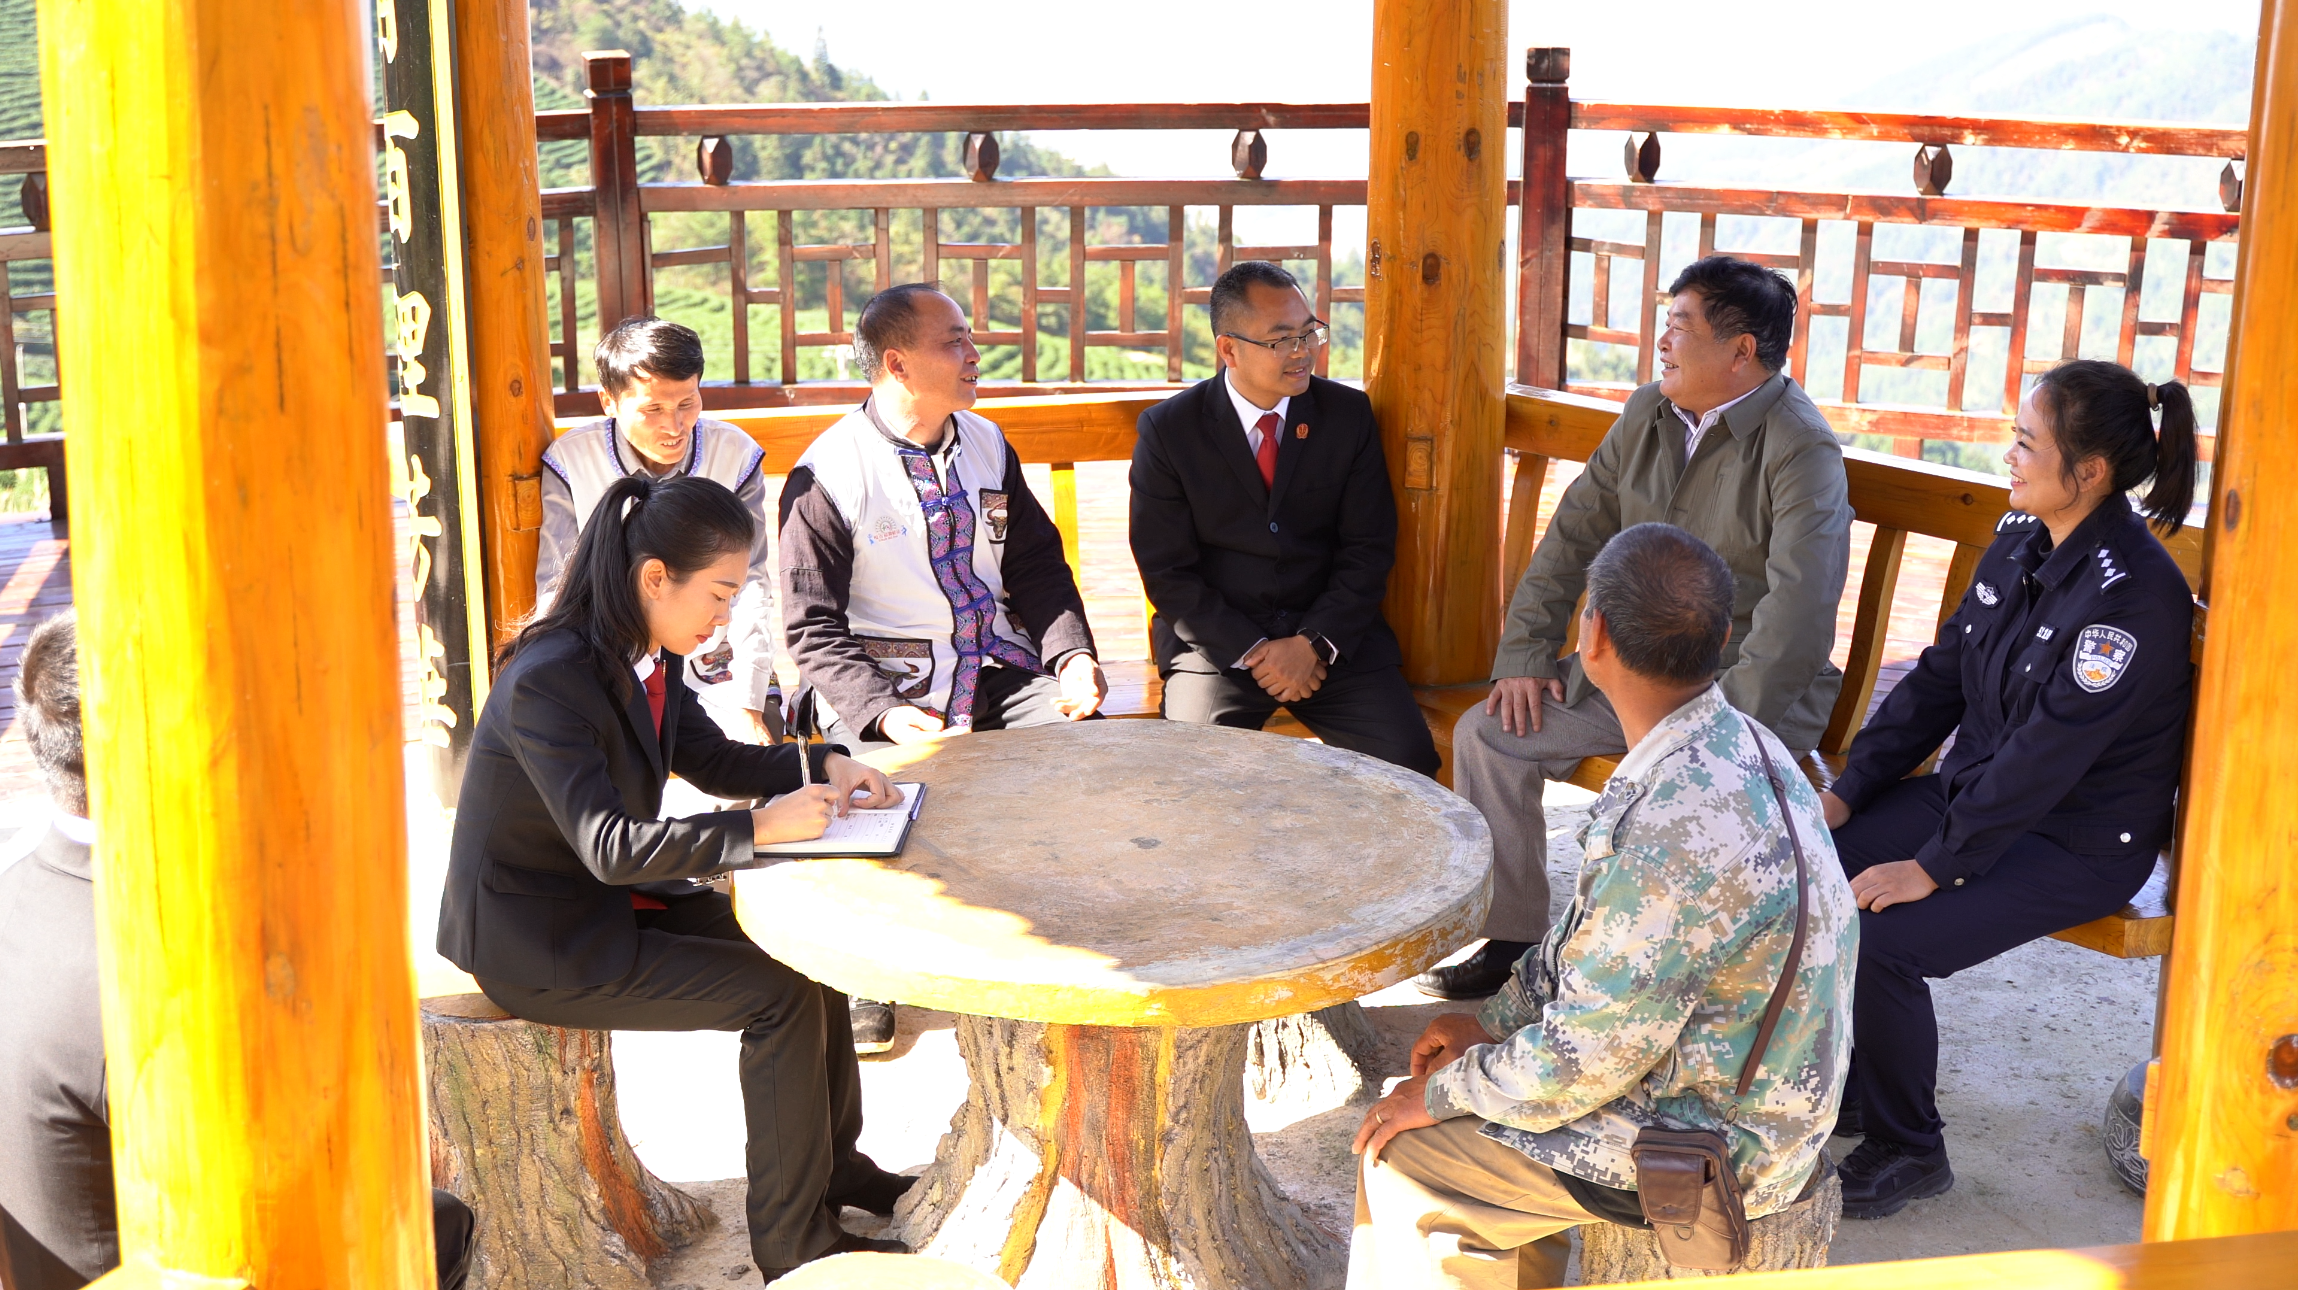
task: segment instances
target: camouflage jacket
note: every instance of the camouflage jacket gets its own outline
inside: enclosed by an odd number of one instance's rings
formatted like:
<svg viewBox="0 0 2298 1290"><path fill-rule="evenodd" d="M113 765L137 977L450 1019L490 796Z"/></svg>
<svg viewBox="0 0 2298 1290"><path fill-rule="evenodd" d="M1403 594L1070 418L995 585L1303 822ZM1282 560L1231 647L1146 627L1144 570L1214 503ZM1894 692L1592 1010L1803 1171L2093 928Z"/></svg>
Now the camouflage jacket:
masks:
<svg viewBox="0 0 2298 1290"><path fill-rule="evenodd" d="M1481 1132L1561 1172L1618 1189L1635 1187L1631 1142L1642 1127L1722 1128L1729 1137L1751 1217L1789 1204L1819 1158L1837 1110L1849 1058L1858 915L1814 792L1775 737L1764 734L1786 787L1807 862L1810 922L1797 981L1746 1098L1731 1097L1791 942L1796 906L1794 858L1747 722L1712 688L1666 717L1621 761L1580 835L1585 855L1571 908L1479 1016L1487 1030L1506 1039L1471 1049L1428 1081L1426 1106L1439 1120L1472 1114L1487 1121Z"/></svg>

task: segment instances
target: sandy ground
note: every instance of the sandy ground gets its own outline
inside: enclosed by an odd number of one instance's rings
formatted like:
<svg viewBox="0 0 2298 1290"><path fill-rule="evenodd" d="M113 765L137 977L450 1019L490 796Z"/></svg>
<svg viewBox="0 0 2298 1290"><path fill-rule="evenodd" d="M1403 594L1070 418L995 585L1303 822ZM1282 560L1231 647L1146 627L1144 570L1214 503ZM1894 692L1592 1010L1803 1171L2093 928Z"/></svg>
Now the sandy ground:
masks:
<svg viewBox="0 0 2298 1290"><path fill-rule="evenodd" d="M2148 1054L2158 961L2123 961L2046 939L1933 986L1942 1027L1941 1100L1957 1182L1952 1191L1878 1222L1846 1222L1832 1249L1833 1262L1848 1263L2038 1247L2078 1247L2138 1240L2143 1202L2119 1185L2103 1153L2099 1123L2114 1080ZM656 1265L655 1284L674 1290L756 1284L742 1219L742 1127L732 1034L621 1033L614 1040L622 1119L638 1155L655 1173L708 1201L721 1220L701 1238ZM863 1064L866 1122L862 1147L886 1168L917 1173L927 1165L966 1087L949 1014L903 1008L896 1049ZM1361 1105L1252 1116L1256 1145L1275 1177L1310 1214L1338 1234L1350 1225L1355 1159L1348 1153ZM452 988L452 972L428 954L444 857L444 827L419 807L410 811L414 863L411 926L428 989ZM1407 1048L1430 1017L1449 1009L1399 985L1363 1000L1384 1045L1387 1070L1402 1076ZM1560 911L1581 860L1572 837L1591 795L1565 785L1550 785L1551 876ZM21 797L0 801L0 831L31 823L45 803ZM883 1221L849 1209L847 1227L866 1235L887 1235Z"/></svg>
<svg viewBox="0 0 2298 1290"><path fill-rule="evenodd" d="M2143 1205L2117 1182L2103 1154L2099 1125L2108 1094L2117 1076L2147 1055L2156 978L2154 961L2125 962L2055 941L2042 941L1934 986L1942 1025L1941 1102L1957 1179L1954 1190L1881 1221L1846 1222L1833 1247L1833 1262L1848 1263L2047 1246L2075 1247L2137 1240ZM624 1122L639 1155L655 1172L709 1201L722 1221L699 1241L656 1266L655 1284L674 1290L756 1283L742 1223L742 1137L733 1036L619 1033L614 1044ZM867 1122L862 1147L885 1167L916 1173L928 1164L966 1085L949 1015L904 1008L896 1050L863 1066ZM1256 1145L1274 1175L1314 1218L1345 1234L1351 1213L1355 1159L1347 1150L1363 1109L1339 1105L1253 1119ZM1446 1008L1400 985L1363 1000L1383 1040L1388 1070L1403 1075L1405 1051L1429 1018ZM1550 787L1551 873L1561 909L1581 859L1571 837L1590 796L1558 784ZM849 1209L849 1229L880 1236L885 1224Z"/></svg>

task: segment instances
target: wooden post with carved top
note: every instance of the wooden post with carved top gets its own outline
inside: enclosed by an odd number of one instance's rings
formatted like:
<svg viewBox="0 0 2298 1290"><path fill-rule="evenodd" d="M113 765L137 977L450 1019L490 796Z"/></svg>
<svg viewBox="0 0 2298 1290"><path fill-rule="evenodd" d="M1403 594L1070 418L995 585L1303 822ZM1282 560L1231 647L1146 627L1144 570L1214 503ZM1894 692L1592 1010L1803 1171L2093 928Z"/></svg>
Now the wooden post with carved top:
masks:
<svg viewBox="0 0 2298 1290"><path fill-rule="evenodd" d="M547 305L529 43L529 7L526 0L461 0L454 6L458 54L457 79L466 127L460 137L467 254L467 306L470 322L471 392L480 504L479 531L490 644L499 644L533 609L541 518L540 457L553 438Z"/></svg>
<svg viewBox="0 0 2298 1290"><path fill-rule="evenodd" d="M1421 686L1481 681L1488 675L1498 638L1499 515L1505 383L1507 376L1504 143L1507 120L1507 8L1503 0L1378 0L1374 9L1365 373L1398 501L1399 530L1385 613L1401 640L1406 678Z"/></svg>

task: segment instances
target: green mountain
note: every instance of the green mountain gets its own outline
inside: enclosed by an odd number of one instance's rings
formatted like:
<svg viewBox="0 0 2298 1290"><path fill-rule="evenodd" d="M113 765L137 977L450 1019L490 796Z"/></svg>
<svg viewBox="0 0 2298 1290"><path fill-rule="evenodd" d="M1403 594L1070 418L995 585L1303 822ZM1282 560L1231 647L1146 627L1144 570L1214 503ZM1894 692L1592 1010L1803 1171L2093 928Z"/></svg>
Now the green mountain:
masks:
<svg viewBox="0 0 2298 1290"><path fill-rule="evenodd" d="M866 75L832 63L822 49L803 59L747 25L668 0L532 0L533 65L538 108L579 107L584 83L583 50L620 49L632 54L634 96L640 105L885 100L891 97ZM955 178L964 174L962 134L879 134L734 138L735 181L806 178ZM657 271L657 309L703 333L713 379L731 372L731 311L723 268L677 267ZM1094 244L1163 242L1166 232L1164 211L1147 207L1095 209L1089 237ZM1102 174L1018 135L1001 136L1000 177ZM1009 209L945 211L939 226L943 241L1019 241L1019 211ZM657 249L723 244L728 234L724 215L655 215L651 232ZM640 174L648 182L692 182L691 139L640 139ZM872 237L869 212L813 212L794 217L800 242L866 242ZM1162 380L1164 358L1096 348L1087 355L1090 379ZM822 299L822 275L840 271L849 310L869 296L874 280L866 262L800 266L801 298ZM990 264L991 308L977 328L1019 326L1020 272L1014 261ZM1067 212L1037 213L1043 284L1066 286ZM1066 376L1069 309L1048 306L1041 315L1039 376L1054 380ZM1105 264L1088 273L1089 326L1099 330L1117 327L1118 266ZM922 220L915 211L894 213L891 233L896 280L913 275L921 263ZM752 379L779 378L774 309L752 305ZM543 148L543 182L547 187L587 182L584 145L567 141ZM753 214L747 222L751 283L774 281L772 217ZM1217 260L1213 229L1193 226L1188 237L1191 282L1209 281ZM1165 313L1163 268L1142 267L1136 315L1145 322ZM983 371L993 379L1019 379L1019 347L986 348ZM830 352L800 352L799 379L843 376ZM1210 373L1210 342L1199 326L1188 347L1189 371ZM944 270L954 294L969 294L971 266L950 263ZM820 308L802 311L801 330L823 330L829 319ZM582 333L593 335L586 287L581 290ZM577 247L578 271L589 275L587 242Z"/></svg>

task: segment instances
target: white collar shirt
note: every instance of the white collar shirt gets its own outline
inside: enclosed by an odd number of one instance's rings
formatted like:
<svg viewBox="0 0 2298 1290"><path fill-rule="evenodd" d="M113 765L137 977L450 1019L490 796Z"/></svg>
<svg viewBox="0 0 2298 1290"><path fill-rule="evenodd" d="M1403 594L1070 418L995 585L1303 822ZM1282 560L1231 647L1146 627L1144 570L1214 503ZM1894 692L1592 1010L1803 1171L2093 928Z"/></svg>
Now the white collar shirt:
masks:
<svg viewBox="0 0 2298 1290"><path fill-rule="evenodd" d="M1693 416L1671 402L1676 414L1687 427L1685 443L1685 461L1689 461L1706 431L1720 422L1729 409L1753 394L1755 390L1750 391L1712 409L1695 420Z"/></svg>
<svg viewBox="0 0 2298 1290"><path fill-rule="evenodd" d="M1259 408L1239 393L1224 370L1221 378L1224 387L1244 428L1249 451L1256 456L1260 450L1262 436L1256 425L1263 416L1273 411L1282 427L1291 396L1281 397L1272 408Z"/></svg>

